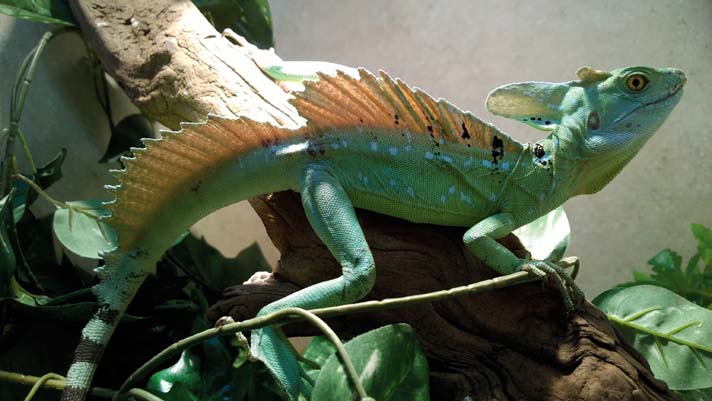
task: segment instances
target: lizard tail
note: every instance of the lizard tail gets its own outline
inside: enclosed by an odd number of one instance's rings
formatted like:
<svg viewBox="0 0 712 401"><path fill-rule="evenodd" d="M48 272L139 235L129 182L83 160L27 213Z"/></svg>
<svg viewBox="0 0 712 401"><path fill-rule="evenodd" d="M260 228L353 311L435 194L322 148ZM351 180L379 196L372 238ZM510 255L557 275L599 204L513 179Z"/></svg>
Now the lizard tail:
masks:
<svg viewBox="0 0 712 401"><path fill-rule="evenodd" d="M91 382L103 352L123 313L147 275L141 265L131 258L121 258L124 265L92 289L98 299L98 309L83 329L79 342L75 350L74 359L68 371L63 392L60 401L83 401L88 394ZM111 261L107 261L107 265L111 265Z"/></svg>
<svg viewBox="0 0 712 401"><path fill-rule="evenodd" d="M92 289L99 302L98 310L84 328L68 373L62 401L83 401L86 397L91 381L103 352L121 317L148 273L154 270L155 264L178 236L202 217L219 208L256 195L291 188L294 174L288 173L296 171L302 156L290 154L289 140L303 141L303 131L285 129L243 118L234 120L212 116L206 123L184 124L180 133L164 133L160 139L144 139L146 148L133 149L134 157L122 159L126 169L113 172L121 185L110 187L116 199L106 205L112 214L106 221L118 235L118 246L104 255L105 265L96 270L102 281Z"/></svg>

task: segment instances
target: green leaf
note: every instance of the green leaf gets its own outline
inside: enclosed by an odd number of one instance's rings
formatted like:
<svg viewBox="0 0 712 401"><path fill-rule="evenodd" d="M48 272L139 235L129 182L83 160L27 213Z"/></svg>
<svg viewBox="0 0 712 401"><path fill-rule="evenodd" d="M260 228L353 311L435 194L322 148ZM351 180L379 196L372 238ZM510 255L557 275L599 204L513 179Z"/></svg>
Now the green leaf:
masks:
<svg viewBox="0 0 712 401"><path fill-rule="evenodd" d="M708 388L704 389L685 391L675 391L684 401L708 401L712 400L712 388Z"/></svg>
<svg viewBox="0 0 712 401"><path fill-rule="evenodd" d="M303 356L307 359L321 366L323 366L331 355L337 350L333 343L323 336L317 336L312 339L307 347L303 352ZM321 369L317 369L307 364L303 364L302 366L305 370L308 376L315 380L316 380Z"/></svg>
<svg viewBox="0 0 712 401"><path fill-rule="evenodd" d="M67 149L62 148L55 158L45 165L37 169L37 173L34 182L44 190L62 178L62 172L61 167L67 155Z"/></svg>
<svg viewBox="0 0 712 401"><path fill-rule="evenodd" d="M93 259L101 259L101 253L110 250L116 246L116 233L105 223L97 218L109 215L109 211L103 206L102 201L94 200L67 202L70 208L65 208L55 211L53 221L53 230L58 239L66 249L80 256ZM78 212L75 208L82 209L86 214Z"/></svg>
<svg viewBox="0 0 712 401"><path fill-rule="evenodd" d="M0 305L4 304L17 313L25 317L34 317L38 319L52 319L70 322L84 323L89 320L96 310L96 302L82 302L60 305L47 306L42 304L49 301L49 297L40 296L31 295L24 295L23 298L12 299L8 298L0 300Z"/></svg>
<svg viewBox="0 0 712 401"><path fill-rule="evenodd" d="M660 285L669 289L679 294L685 294L688 282L681 268L682 258L679 254L669 249L664 249L657 254L647 262L652 266L652 270L657 274L652 274L652 278L657 281Z"/></svg>
<svg viewBox="0 0 712 401"><path fill-rule="evenodd" d="M270 270L270 266L263 255L258 245L254 243L242 251L234 258L226 258L216 249L210 245L202 238L198 238L193 235L188 235L176 246L170 250L170 257L187 273L197 281L204 284L212 290L218 292L229 286L246 281L253 273L259 271Z"/></svg>
<svg viewBox="0 0 712 401"><path fill-rule="evenodd" d="M693 234L697 240L698 244L698 252L702 261L708 266L712 261L712 230L709 229L700 224L692 224L692 230Z"/></svg>
<svg viewBox="0 0 712 401"><path fill-rule="evenodd" d="M131 147L144 147L140 139L153 137L154 130L148 119L143 114L134 114L126 117L119 122L112 130L109 144L105 153L99 161L101 163L111 161L117 157L123 155L129 151Z"/></svg>
<svg viewBox="0 0 712 401"><path fill-rule="evenodd" d="M677 390L691 390L712 387L712 311L699 306L668 290L658 286L641 285L625 288L615 288L605 292L594 299L593 303L605 312L610 320L620 327L623 334L648 361L656 377L667 382L670 388Z"/></svg>
<svg viewBox="0 0 712 401"><path fill-rule="evenodd" d="M11 180L11 185L15 190L12 195L13 217L14 223L18 223L22 218L26 210L26 206L28 202L29 191L29 185L23 181L15 179Z"/></svg>
<svg viewBox="0 0 712 401"><path fill-rule="evenodd" d="M267 0L193 0L193 2L213 24L215 28L219 31L229 28L245 38L251 43L262 49L268 49L274 45L271 16L269 5Z"/></svg>
<svg viewBox="0 0 712 401"><path fill-rule="evenodd" d="M200 400L205 401L241 400L246 391L249 383L244 383L244 379L232 373L241 370L244 374L243 368L252 364L245 364L239 369L232 369L232 363L228 351L219 339L210 339L197 346L183 351L178 361L173 365L152 375L147 384L148 389L165 400L184 401Z"/></svg>
<svg viewBox="0 0 712 401"><path fill-rule="evenodd" d="M653 267L653 271L663 274L668 272L672 272L676 270L680 270L682 259L680 255L673 251L669 249L664 249L647 262Z"/></svg>
<svg viewBox="0 0 712 401"><path fill-rule="evenodd" d="M147 384L148 389L158 392L161 396L165 394L168 395L176 385L180 385L178 392L173 394L174 397L188 397L186 398L172 398L178 400L180 399L195 400L199 399L193 394L202 392L202 385L201 378L199 373L200 363L196 355L190 349L182 352L178 361L173 365L152 375Z"/></svg>
<svg viewBox="0 0 712 401"><path fill-rule="evenodd" d="M414 331L407 324L392 324L360 335L345 344L347 352L352 360L366 393L379 401L429 400L429 387L427 362ZM324 364L318 376L313 390L312 399L323 401L336 400L340 401L353 399L354 395L351 384L336 354L332 354Z"/></svg>
<svg viewBox="0 0 712 401"><path fill-rule="evenodd" d="M539 218L532 222L513 231L513 232L532 255L532 259L542 260L557 261L562 258L568 246L570 238L570 226L565 212L562 207L558 207L546 215Z"/></svg>
<svg viewBox="0 0 712 401"><path fill-rule="evenodd" d="M12 197L15 190L14 187L7 196L0 200L0 297L12 296L11 284L11 280L14 280L14 274L17 262L14 251L12 247L9 235L9 231L14 229L14 222L12 210Z"/></svg>
<svg viewBox="0 0 712 401"><path fill-rule="evenodd" d="M63 147L56 157L45 165L38 168L35 177L29 176L25 176L37 184L40 188L45 189L49 187L56 182L62 177L61 167L67 155L67 150ZM12 186L18 189L13 198L13 203L15 210L15 222L19 221L25 211L25 207L30 205L37 199L38 195L35 191L31 189L27 183L18 179L13 179Z"/></svg>
<svg viewBox="0 0 712 401"><path fill-rule="evenodd" d="M72 15L70 7L67 0L0 0L0 13L17 18L31 20L31 21L69 26L76 26L76 23Z"/></svg>

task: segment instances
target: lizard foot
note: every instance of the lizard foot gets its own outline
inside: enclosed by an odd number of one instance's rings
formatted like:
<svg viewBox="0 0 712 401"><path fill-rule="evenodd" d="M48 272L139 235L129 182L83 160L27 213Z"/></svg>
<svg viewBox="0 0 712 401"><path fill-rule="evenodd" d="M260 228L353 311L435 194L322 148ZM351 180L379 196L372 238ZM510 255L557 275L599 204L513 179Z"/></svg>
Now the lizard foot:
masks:
<svg viewBox="0 0 712 401"><path fill-rule="evenodd" d="M532 260L524 263L521 270L526 271L535 276L541 279L545 282L553 281L557 286L561 293L567 315L573 313L576 307L585 299L585 295L582 290L578 287L573 278L567 273L563 267L553 262L541 261L536 261Z"/></svg>

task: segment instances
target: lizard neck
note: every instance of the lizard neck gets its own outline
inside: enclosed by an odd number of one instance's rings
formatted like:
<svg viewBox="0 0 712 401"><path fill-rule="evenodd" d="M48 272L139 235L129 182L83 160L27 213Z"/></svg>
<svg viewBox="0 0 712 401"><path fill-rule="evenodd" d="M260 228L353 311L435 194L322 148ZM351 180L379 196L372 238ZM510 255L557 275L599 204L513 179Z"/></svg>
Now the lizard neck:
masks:
<svg viewBox="0 0 712 401"><path fill-rule="evenodd" d="M561 176L558 181L563 185L558 188L568 194L567 198L577 195L590 194L597 192L607 185L628 163L634 156L638 150L624 146L620 148L613 147L603 150L592 149L585 136L585 129L579 126L561 126L554 130L545 141L550 143L552 153L556 163L556 170Z"/></svg>

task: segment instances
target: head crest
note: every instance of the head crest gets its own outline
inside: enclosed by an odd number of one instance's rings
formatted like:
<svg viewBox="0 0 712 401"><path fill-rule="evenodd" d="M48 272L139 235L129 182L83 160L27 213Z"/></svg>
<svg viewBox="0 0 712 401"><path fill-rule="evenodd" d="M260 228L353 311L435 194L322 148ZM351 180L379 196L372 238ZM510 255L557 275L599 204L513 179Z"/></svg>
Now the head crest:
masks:
<svg viewBox="0 0 712 401"><path fill-rule="evenodd" d="M582 83L585 84L603 81L612 75L608 72L597 70L587 66L585 66L578 69L576 73Z"/></svg>

